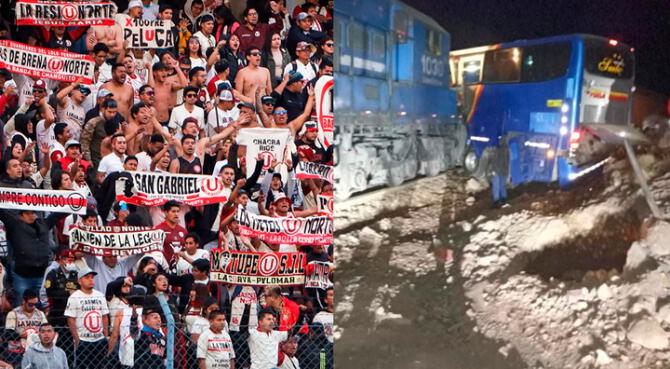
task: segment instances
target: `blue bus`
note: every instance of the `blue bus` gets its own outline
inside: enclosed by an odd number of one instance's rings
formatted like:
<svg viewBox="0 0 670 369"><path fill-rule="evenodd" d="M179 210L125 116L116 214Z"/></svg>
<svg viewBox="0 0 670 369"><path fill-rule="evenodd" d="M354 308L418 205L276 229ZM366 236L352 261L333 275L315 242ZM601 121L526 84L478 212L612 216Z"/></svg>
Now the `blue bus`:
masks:
<svg viewBox="0 0 670 369"><path fill-rule="evenodd" d="M339 0L334 3L334 23L337 46L334 57L334 67L337 81L334 96L337 112L335 116L335 134L336 196L341 199L369 188L388 185L393 186L420 175L433 175L462 162L466 140L465 127L459 119L455 92L450 89L449 59L450 35L432 19L399 1L391 0Z"/></svg>
<svg viewBox="0 0 670 369"><path fill-rule="evenodd" d="M578 178L595 170L603 164L611 149L609 144L598 131L606 125L628 125L631 119L632 95L634 88L634 49L618 41L597 36L577 34L532 40L525 40L454 51L450 55L451 85L458 95L468 134L468 147L464 161L465 167L476 175L482 175L484 163L488 160L501 140L508 140L510 160L510 182L515 185L526 182L550 182L558 180L563 188Z"/></svg>

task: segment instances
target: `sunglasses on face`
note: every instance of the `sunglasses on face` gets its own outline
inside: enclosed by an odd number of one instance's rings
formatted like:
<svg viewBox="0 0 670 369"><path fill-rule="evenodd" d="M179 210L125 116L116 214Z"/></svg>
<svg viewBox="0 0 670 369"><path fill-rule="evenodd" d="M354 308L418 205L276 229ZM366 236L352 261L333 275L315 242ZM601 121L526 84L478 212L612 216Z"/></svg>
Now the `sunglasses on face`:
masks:
<svg viewBox="0 0 670 369"><path fill-rule="evenodd" d="M335 44L333 43L325 43L325 46L330 47L331 47Z"/></svg>
<svg viewBox="0 0 670 369"><path fill-rule="evenodd" d="M155 92L153 91L147 91L143 94L145 94L149 96L154 96L155 94Z"/></svg>
<svg viewBox="0 0 670 369"><path fill-rule="evenodd" d="M38 93L45 93L45 90L33 90L32 92L33 94Z"/></svg>
<svg viewBox="0 0 670 369"><path fill-rule="evenodd" d="M26 305L29 307L35 307L39 305L39 303L27 303Z"/></svg>
<svg viewBox="0 0 670 369"><path fill-rule="evenodd" d="M278 115L287 114L287 110L277 110L273 113L276 115Z"/></svg>
<svg viewBox="0 0 670 369"><path fill-rule="evenodd" d="M250 53L249 54L249 55L254 56L260 56L262 55L261 52L252 52Z"/></svg>
<svg viewBox="0 0 670 369"><path fill-rule="evenodd" d="M196 94L188 94L184 96L188 98L192 98L196 97Z"/></svg>
<svg viewBox="0 0 670 369"><path fill-rule="evenodd" d="M80 92L86 96L90 95L91 91L88 89L79 89Z"/></svg>

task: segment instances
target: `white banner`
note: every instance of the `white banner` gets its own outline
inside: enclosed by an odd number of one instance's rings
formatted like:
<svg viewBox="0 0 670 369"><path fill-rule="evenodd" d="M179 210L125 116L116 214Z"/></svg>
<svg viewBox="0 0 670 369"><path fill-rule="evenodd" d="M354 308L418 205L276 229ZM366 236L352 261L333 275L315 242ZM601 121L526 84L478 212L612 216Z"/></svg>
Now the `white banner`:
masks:
<svg viewBox="0 0 670 369"><path fill-rule="evenodd" d="M248 212L241 205L236 212L236 219L239 223L240 233L244 236L258 238L268 243L275 244L321 245L328 245L332 243L333 237L333 219L326 216L322 216L299 218L278 217L276 218L258 215Z"/></svg>
<svg viewBox="0 0 670 369"><path fill-rule="evenodd" d="M7 209L42 211L81 214L86 214L86 209L87 201L86 197L79 192L75 191L40 190L20 188L3 188L0 188L0 208Z"/></svg>
<svg viewBox="0 0 670 369"><path fill-rule="evenodd" d="M173 22L169 20L152 20L134 19L127 16L121 18L124 35L124 39L130 42L127 48L140 49L171 48L179 41L174 39L174 35L172 31Z"/></svg>
<svg viewBox="0 0 670 369"><path fill-rule="evenodd" d="M219 177L201 175L143 172L137 172L129 171L133 181L132 191L134 196L128 197L117 193L117 200L122 200L132 204L143 206L159 206L170 200L175 200L184 204L195 206L226 202L228 192L224 187L223 183ZM125 177L116 181L124 181Z"/></svg>
<svg viewBox="0 0 670 369"><path fill-rule="evenodd" d="M118 256L122 257L137 254L142 254L154 251L162 251L165 234L162 230L148 227L114 226L88 227L76 226L70 230L69 238L70 248L73 250L100 256Z"/></svg>
<svg viewBox="0 0 670 369"><path fill-rule="evenodd" d="M334 212L334 201L332 193L328 194L318 194L317 199L318 215L328 216L332 217Z"/></svg>
<svg viewBox="0 0 670 369"><path fill-rule="evenodd" d="M290 134L290 130L286 129L268 128L245 128L239 130L237 137L237 144L246 146L247 178L253 174L254 164L259 155L264 159L264 165L259 180L260 183L274 159L281 163L284 159L285 150Z"/></svg>
<svg viewBox="0 0 670 369"><path fill-rule="evenodd" d="M328 262L316 261L312 261L308 263L306 270L306 276L305 287L311 288L315 288L326 289L334 286L330 279L332 268L332 263Z"/></svg>
<svg viewBox="0 0 670 369"><path fill-rule="evenodd" d="M92 25L94 26L105 25L111 26L115 24L115 15L117 11L116 5L111 2L72 2L50 1L26 0L21 0L16 3L16 25L66 26L85 26Z"/></svg>
<svg viewBox="0 0 670 369"><path fill-rule="evenodd" d="M84 84L91 84L94 70L94 61L90 56L86 55L33 46L12 41L4 40L0 40L0 68L7 68L10 72L35 77L69 82L73 82L82 77Z"/></svg>
<svg viewBox="0 0 670 369"><path fill-rule="evenodd" d="M331 183L331 184L335 182L333 180L334 176L333 167L331 166L316 163L305 161L299 161L296 166L296 177L299 179L320 179L325 180Z"/></svg>

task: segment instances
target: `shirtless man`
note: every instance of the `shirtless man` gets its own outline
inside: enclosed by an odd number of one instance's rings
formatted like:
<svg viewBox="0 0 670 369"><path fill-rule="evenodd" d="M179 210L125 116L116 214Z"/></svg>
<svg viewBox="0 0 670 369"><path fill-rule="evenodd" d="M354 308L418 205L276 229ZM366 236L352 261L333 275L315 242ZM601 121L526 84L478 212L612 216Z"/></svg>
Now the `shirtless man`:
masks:
<svg viewBox="0 0 670 369"><path fill-rule="evenodd" d="M112 92L118 104L118 111L124 118L129 119L129 112L130 108L133 104L134 98L134 91L132 87L125 83L127 76L125 66L121 63L117 63L112 68L112 79L101 86L102 88Z"/></svg>
<svg viewBox="0 0 670 369"><path fill-rule="evenodd" d="M149 75L149 85L154 86L155 100L153 106L156 110L156 117L161 124L167 125L170 115L171 109L176 105L177 95L177 91L183 88L187 85L187 80L180 68L175 68L177 63L175 59L172 66L167 66L160 62L154 64L151 69ZM177 69L177 76L179 77L177 81L167 80L167 75L170 68Z"/></svg>
<svg viewBox="0 0 670 369"><path fill-rule="evenodd" d="M236 94L242 101L255 103L255 96L258 90L263 95L267 94L268 95L272 92L272 88L269 69L260 66L261 58L261 50L253 45L246 50L246 58L248 62L247 66L239 71L235 79L235 84L238 94ZM244 96L246 99L241 98L240 94Z"/></svg>
<svg viewBox="0 0 670 369"><path fill-rule="evenodd" d="M122 26L117 23L111 26L91 26L87 32L86 41L87 50L93 51L94 46L98 43L106 44L112 54L117 55L121 53L124 47L123 31Z"/></svg>

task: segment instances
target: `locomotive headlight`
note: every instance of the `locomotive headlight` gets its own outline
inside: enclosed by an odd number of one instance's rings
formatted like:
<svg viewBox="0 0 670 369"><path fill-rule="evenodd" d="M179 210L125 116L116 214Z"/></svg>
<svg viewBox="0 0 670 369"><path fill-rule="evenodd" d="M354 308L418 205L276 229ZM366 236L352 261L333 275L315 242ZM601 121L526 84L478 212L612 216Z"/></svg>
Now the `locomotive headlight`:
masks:
<svg viewBox="0 0 670 369"><path fill-rule="evenodd" d="M561 107L561 112L563 113L567 113L569 110L569 105L567 104L563 104Z"/></svg>
<svg viewBox="0 0 670 369"><path fill-rule="evenodd" d="M568 127L566 126L561 126L560 129L560 134L562 135L566 135L568 132Z"/></svg>
<svg viewBox="0 0 670 369"><path fill-rule="evenodd" d="M561 123L565 124L568 123L568 117L564 115L561 118Z"/></svg>

